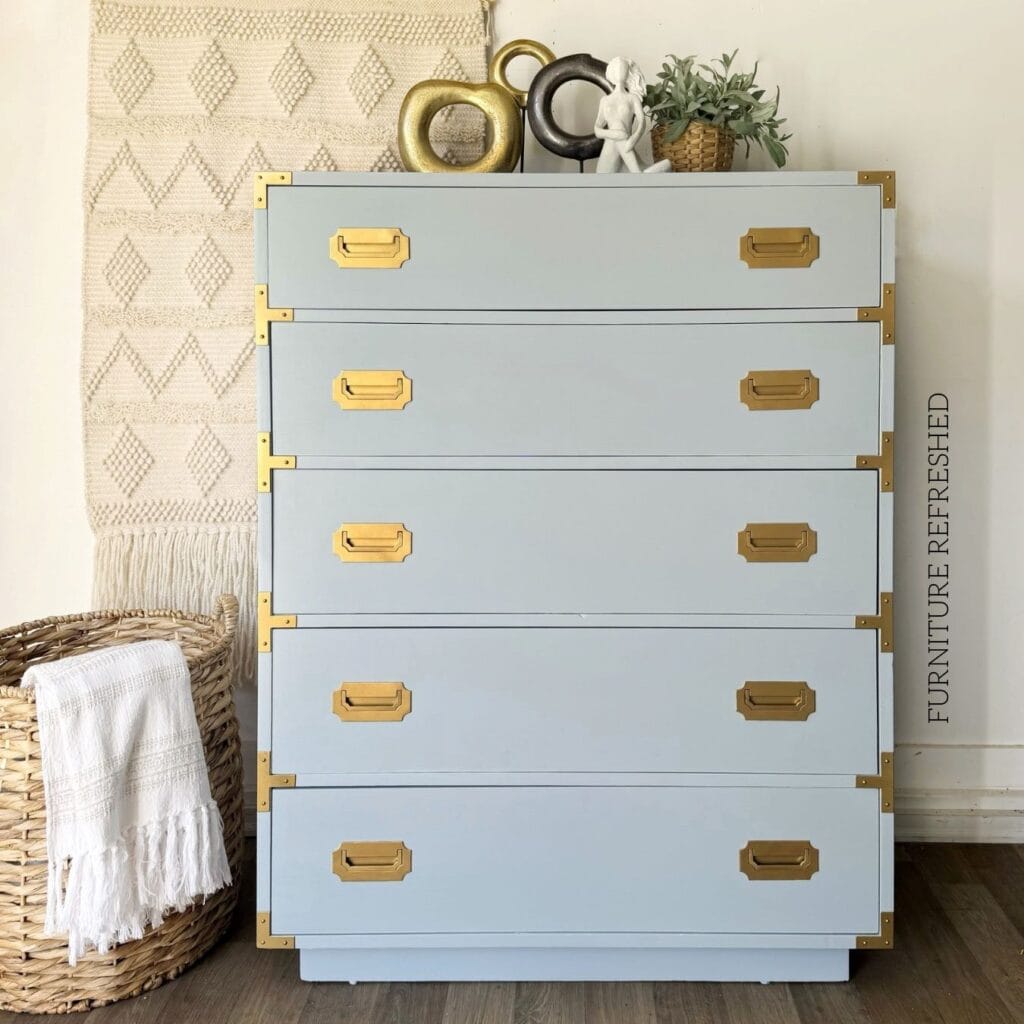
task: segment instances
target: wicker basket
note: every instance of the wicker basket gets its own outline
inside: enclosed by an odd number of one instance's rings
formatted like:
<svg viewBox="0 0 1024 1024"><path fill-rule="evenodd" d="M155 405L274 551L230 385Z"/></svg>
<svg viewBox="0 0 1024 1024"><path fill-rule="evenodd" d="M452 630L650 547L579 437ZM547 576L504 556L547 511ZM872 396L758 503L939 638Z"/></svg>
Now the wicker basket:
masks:
<svg viewBox="0 0 1024 1024"><path fill-rule="evenodd" d="M187 615L173 611L107 611L41 620L0 631L0 1008L11 1011L54 1013L88 1010L148 991L173 978L204 955L228 927L236 905L243 844L242 766L237 721L230 684L230 665L238 606L234 597L221 597L218 616ZM118 946L103 957L91 951L71 969L63 940L43 936L47 886L46 819L35 702L31 690L20 689L21 675L32 664L143 639L178 640L189 662L195 707L209 771L211 788L224 820L224 838L235 884L167 919L141 939Z"/></svg>
<svg viewBox="0 0 1024 1024"><path fill-rule="evenodd" d="M656 160L669 159L673 172L726 171L731 168L736 140L736 136L731 131L697 120L691 120L684 132L675 142L667 143L663 140L667 129L662 125L655 126L651 133L652 149Z"/></svg>

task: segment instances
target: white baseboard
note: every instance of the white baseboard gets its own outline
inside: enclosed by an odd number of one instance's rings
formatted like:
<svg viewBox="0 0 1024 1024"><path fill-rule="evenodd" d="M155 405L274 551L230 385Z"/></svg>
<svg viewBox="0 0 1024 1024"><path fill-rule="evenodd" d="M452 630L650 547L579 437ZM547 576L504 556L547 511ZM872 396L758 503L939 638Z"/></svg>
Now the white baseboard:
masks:
<svg viewBox="0 0 1024 1024"><path fill-rule="evenodd" d="M949 791L931 791L897 790L895 832L897 841L908 842L1019 843L1024 843L1024 790L975 790L960 789Z"/></svg>
<svg viewBox="0 0 1024 1024"><path fill-rule="evenodd" d="M896 838L901 841L937 842L1024 843L1024 746L1012 744L922 744L898 743L896 751Z"/></svg>

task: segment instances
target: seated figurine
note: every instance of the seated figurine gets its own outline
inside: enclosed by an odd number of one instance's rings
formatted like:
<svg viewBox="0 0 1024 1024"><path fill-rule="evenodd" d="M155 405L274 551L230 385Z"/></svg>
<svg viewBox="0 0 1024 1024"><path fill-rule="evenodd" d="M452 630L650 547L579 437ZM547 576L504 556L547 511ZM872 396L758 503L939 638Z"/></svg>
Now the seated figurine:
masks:
<svg viewBox="0 0 1024 1024"><path fill-rule="evenodd" d="M635 152L635 146L646 127L646 117L642 103L645 91L645 83L642 73L634 61L617 56L607 66L606 77L613 89L600 100L594 132L604 142L596 168L597 173L612 173L620 171L656 173L668 171L671 166L669 160L662 160L643 168Z"/></svg>

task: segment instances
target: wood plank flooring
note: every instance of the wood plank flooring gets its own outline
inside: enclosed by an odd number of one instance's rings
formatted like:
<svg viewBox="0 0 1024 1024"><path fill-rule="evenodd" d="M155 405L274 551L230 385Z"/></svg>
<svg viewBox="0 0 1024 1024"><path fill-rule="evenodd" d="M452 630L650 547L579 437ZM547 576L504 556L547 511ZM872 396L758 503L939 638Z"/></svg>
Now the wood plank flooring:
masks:
<svg viewBox="0 0 1024 1024"><path fill-rule="evenodd" d="M897 848L896 950L853 955L853 980L847 984L534 984L306 984L298 979L297 953L257 951L254 944L253 862L250 848L240 911L230 935L205 962L148 995L72 1018L0 1014L0 1024L81 1020L85 1024L392 1024L1017 1024L1024 1021L1024 847L981 845L903 845Z"/></svg>

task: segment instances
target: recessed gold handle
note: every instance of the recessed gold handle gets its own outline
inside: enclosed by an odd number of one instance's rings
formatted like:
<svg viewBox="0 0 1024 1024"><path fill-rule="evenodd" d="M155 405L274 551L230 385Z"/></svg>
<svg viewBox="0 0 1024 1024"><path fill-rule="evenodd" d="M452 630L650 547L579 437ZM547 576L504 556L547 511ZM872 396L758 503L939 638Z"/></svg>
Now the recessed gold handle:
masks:
<svg viewBox="0 0 1024 1024"><path fill-rule="evenodd" d="M750 372L740 382L740 401L753 411L792 410L808 409L819 399L819 379L809 370L760 370Z"/></svg>
<svg viewBox="0 0 1024 1024"><path fill-rule="evenodd" d="M329 238L329 256L341 269L399 269L410 257L410 239L398 228L341 227Z"/></svg>
<svg viewBox="0 0 1024 1024"><path fill-rule="evenodd" d="M332 854L332 869L342 882L363 882L400 881L412 871L412 851L401 841L380 841L356 842L348 841L341 844Z"/></svg>
<svg viewBox="0 0 1024 1024"><path fill-rule="evenodd" d="M332 392L334 401L344 410L402 410L412 399L412 381L400 370L343 370L333 381Z"/></svg>
<svg viewBox="0 0 1024 1024"><path fill-rule="evenodd" d="M807 562L817 551L817 533L806 523L748 523L744 529L738 532L738 553L749 562Z"/></svg>
<svg viewBox="0 0 1024 1024"><path fill-rule="evenodd" d="M333 551L343 562L401 562L412 553L412 533L401 523L343 523L333 535Z"/></svg>
<svg viewBox="0 0 1024 1024"><path fill-rule="evenodd" d="M739 852L739 870L751 880L777 881L786 880L807 880L819 870L819 852L808 840L750 840Z"/></svg>
<svg viewBox="0 0 1024 1024"><path fill-rule="evenodd" d="M343 682L332 696L333 711L342 721L359 722L401 721L412 709L411 691L401 682Z"/></svg>
<svg viewBox="0 0 1024 1024"><path fill-rule="evenodd" d="M739 240L739 256L752 269L771 268L807 268L819 255L819 237L808 227L793 227L783 228L774 227L770 228L751 228Z"/></svg>
<svg viewBox="0 0 1024 1024"><path fill-rule="evenodd" d="M736 709L746 719L752 721L805 721L816 709L816 692L803 681L748 681L736 691Z"/></svg>

